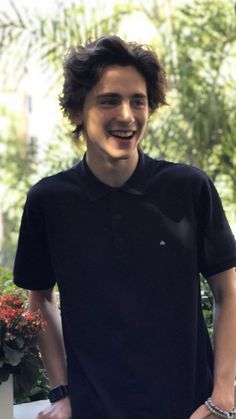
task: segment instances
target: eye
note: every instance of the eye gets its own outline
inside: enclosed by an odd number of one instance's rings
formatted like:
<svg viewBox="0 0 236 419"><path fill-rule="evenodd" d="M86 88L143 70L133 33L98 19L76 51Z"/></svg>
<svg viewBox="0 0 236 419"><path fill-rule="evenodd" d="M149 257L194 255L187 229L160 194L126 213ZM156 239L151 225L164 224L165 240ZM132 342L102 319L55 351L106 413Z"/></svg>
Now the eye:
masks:
<svg viewBox="0 0 236 419"><path fill-rule="evenodd" d="M146 99L144 98L133 98L132 101L133 106L137 108L141 108L145 106L146 104Z"/></svg>
<svg viewBox="0 0 236 419"><path fill-rule="evenodd" d="M108 98L103 98L99 100L99 104L103 106L104 107L110 107L117 106L119 104L119 100L118 98L110 97L106 97Z"/></svg>

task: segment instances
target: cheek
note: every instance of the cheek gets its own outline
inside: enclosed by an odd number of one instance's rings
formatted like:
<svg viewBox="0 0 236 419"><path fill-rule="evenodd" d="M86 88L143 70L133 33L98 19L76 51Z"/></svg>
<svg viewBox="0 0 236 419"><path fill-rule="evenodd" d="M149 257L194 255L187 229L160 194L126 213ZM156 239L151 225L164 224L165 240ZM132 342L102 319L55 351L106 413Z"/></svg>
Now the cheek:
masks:
<svg viewBox="0 0 236 419"><path fill-rule="evenodd" d="M89 112L88 117L88 121L91 126L96 126L97 129L102 126L105 125L111 120L112 116L109 114L97 111L92 111L94 112Z"/></svg>
<svg viewBox="0 0 236 419"><path fill-rule="evenodd" d="M85 122L86 130L90 132L93 132L98 130L99 129L100 119L96 114L97 113L92 112L88 112L87 117Z"/></svg>
<svg viewBox="0 0 236 419"><path fill-rule="evenodd" d="M140 115L140 119L142 122L142 123L146 125L148 121L149 115L150 115L149 112L148 108L146 106L144 110L143 108L143 112Z"/></svg>
<svg viewBox="0 0 236 419"><path fill-rule="evenodd" d="M145 115L142 119L141 123L143 131L144 130L145 130L147 126L148 122L148 116Z"/></svg>

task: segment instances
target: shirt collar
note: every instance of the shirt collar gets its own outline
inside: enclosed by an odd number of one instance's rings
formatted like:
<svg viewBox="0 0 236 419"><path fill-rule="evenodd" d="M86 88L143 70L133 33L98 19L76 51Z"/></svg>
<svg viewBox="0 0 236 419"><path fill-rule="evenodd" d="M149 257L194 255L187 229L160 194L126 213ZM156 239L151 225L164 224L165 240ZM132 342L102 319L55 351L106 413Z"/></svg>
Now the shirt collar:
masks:
<svg viewBox="0 0 236 419"><path fill-rule="evenodd" d="M92 172L88 166L86 159L86 154L83 158L76 166L79 174L82 181L84 191L90 200L93 201L97 200L106 195L121 190L127 193L135 195L143 195L145 188L150 177L150 162L153 160L141 151L139 151L139 158L138 163L134 172L131 176L121 187L115 188L105 184L98 179Z"/></svg>

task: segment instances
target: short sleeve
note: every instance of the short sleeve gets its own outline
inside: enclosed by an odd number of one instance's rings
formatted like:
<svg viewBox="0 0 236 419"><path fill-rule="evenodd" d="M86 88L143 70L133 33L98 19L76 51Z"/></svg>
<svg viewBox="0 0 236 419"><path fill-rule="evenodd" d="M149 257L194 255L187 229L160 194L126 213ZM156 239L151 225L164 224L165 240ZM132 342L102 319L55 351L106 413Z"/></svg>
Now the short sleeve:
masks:
<svg viewBox="0 0 236 419"><path fill-rule="evenodd" d="M236 266L236 245L235 238L231 230L223 209L220 197L213 183L207 176L201 190L201 195L199 201L198 236L198 248L200 272L206 277L219 273Z"/></svg>
<svg viewBox="0 0 236 419"><path fill-rule="evenodd" d="M55 280L50 256L45 219L39 197L37 195L32 189L28 195L24 208L21 223L17 248L13 272L13 278L16 285L23 288L31 290L38 290L49 289L55 285Z"/></svg>

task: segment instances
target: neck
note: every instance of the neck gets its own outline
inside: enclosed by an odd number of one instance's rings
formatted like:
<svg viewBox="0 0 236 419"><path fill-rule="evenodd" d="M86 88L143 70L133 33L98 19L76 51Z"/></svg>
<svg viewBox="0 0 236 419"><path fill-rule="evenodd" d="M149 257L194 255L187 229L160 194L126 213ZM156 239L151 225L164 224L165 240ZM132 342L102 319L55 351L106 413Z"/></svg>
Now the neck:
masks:
<svg viewBox="0 0 236 419"><path fill-rule="evenodd" d="M112 187L118 187L124 184L131 176L135 170L138 162L138 152L136 149L136 153L131 157L127 159L104 159L103 163L102 161L97 162L93 161L88 152L87 152L86 156L86 160L89 167L92 172L99 180L108 185Z"/></svg>

